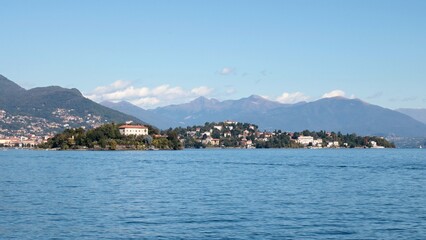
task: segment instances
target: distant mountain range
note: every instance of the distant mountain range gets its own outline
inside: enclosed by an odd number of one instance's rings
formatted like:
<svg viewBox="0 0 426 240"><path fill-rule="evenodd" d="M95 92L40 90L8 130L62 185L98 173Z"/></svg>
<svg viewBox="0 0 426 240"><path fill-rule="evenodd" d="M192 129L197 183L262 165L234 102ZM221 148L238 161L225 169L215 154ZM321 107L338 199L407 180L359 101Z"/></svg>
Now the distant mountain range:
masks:
<svg viewBox="0 0 426 240"><path fill-rule="evenodd" d="M417 109L403 108L399 108L401 109L396 109L396 111L400 112L409 116L425 124L426 124L426 109Z"/></svg>
<svg viewBox="0 0 426 240"><path fill-rule="evenodd" d="M56 86L34 88L29 90L25 89L0 74L0 109L4 110L9 114L33 117L42 118L54 122L59 122L64 123L64 120L51 113L59 109L70 110L70 114L86 119L87 115L100 117L99 121L104 122L124 122L130 120L141 122L138 118L128 115L101 105L86 98L76 89L68 89Z"/></svg>
<svg viewBox="0 0 426 240"><path fill-rule="evenodd" d="M58 109L64 109L83 119L87 119L87 116L99 116L99 123L110 122L122 122L130 120L137 122L145 122L165 130L170 127L202 125L206 122L217 122L227 120L231 120L256 124L262 129L269 130L298 131L307 129L316 131L323 130L365 135L412 137L426 137L426 124L419 121L424 121L424 110L414 111L403 109L396 111L369 104L358 99L334 98L326 98L311 102L303 102L295 104L283 104L254 95L237 100L230 100L222 101L200 97L188 103L172 105L146 110L126 102L114 103L110 102L96 103L86 98L76 89L68 89L56 86L35 88L27 90L14 83L0 74L0 109L12 114L37 117L51 121L65 123L64 117L52 113ZM26 123L22 123L20 127L24 128ZM9 125L14 124L13 120Z"/></svg>
<svg viewBox="0 0 426 240"><path fill-rule="evenodd" d="M134 116L144 122L162 129L166 129L173 126L173 127L181 125L179 123L172 119L167 118L166 116L162 116L157 114L150 110L146 110L130 103L126 101L117 102L117 103L106 101L99 103L102 105L109 108L114 109L123 113Z"/></svg>
<svg viewBox="0 0 426 240"><path fill-rule="evenodd" d="M104 102L103 105L134 115L142 120L157 126L163 129L171 127L199 125L207 122L232 120L257 124L260 128L270 130L279 129L285 131L300 131L305 129L319 131L319 130L338 131L345 133L356 133L362 135L413 137L426 137L426 125L402 113L364 102L358 99L336 98L326 98L311 102L303 102L295 104L284 104L266 99L259 96L254 95L237 100L230 100L222 101L200 97L188 103L167 106L149 110L145 110L125 102L118 103Z"/></svg>

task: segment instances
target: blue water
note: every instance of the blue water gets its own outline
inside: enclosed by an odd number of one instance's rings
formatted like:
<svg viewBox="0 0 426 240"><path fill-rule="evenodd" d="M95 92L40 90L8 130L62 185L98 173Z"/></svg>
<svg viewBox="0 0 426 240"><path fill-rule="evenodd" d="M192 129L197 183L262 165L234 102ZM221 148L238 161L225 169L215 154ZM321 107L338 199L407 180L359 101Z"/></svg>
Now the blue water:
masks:
<svg viewBox="0 0 426 240"><path fill-rule="evenodd" d="M426 150L378 149L352 150L201 150L126 152L102 152L0 151L0 239L228 239L426 239Z"/></svg>

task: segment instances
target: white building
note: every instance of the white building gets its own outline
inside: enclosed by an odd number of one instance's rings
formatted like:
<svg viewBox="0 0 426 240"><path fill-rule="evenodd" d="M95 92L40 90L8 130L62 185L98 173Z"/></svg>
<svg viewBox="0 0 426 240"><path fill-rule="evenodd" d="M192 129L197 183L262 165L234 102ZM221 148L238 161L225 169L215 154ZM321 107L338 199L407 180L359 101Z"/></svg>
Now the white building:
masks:
<svg viewBox="0 0 426 240"><path fill-rule="evenodd" d="M222 131L222 126L218 125L214 126L213 128L218 130L221 131Z"/></svg>
<svg viewBox="0 0 426 240"><path fill-rule="evenodd" d="M215 146L219 146L220 141L219 139L215 139L211 137L208 137L200 142L204 143L203 144L207 145L211 144L209 145Z"/></svg>
<svg viewBox="0 0 426 240"><path fill-rule="evenodd" d="M148 135L148 129L146 126L140 125L123 125L119 127L120 134L128 136L129 135L137 135L135 136L144 135Z"/></svg>
<svg viewBox="0 0 426 240"><path fill-rule="evenodd" d="M303 145L309 145L310 142L312 144L314 140L315 139L311 136L299 136L297 140L297 142Z"/></svg>
<svg viewBox="0 0 426 240"><path fill-rule="evenodd" d="M338 148L340 146L338 141L332 141L334 142L329 142L327 146L329 148L334 148L332 147Z"/></svg>
<svg viewBox="0 0 426 240"><path fill-rule="evenodd" d="M315 140L314 140L312 145L318 147L322 147L323 141L322 139L317 139Z"/></svg>
<svg viewBox="0 0 426 240"><path fill-rule="evenodd" d="M205 131L207 132L202 133L201 136L206 135L207 136L211 136L211 132Z"/></svg>
<svg viewBox="0 0 426 240"><path fill-rule="evenodd" d="M380 146L376 143L378 142L373 141L369 142L371 143L372 148L385 148L382 146Z"/></svg>

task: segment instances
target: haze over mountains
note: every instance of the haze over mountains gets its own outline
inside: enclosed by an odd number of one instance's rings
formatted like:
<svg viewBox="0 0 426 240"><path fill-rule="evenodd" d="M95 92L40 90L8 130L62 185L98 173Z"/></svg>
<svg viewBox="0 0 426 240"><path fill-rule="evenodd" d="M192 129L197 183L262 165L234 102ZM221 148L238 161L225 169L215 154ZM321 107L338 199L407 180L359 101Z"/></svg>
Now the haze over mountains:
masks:
<svg viewBox="0 0 426 240"><path fill-rule="evenodd" d="M399 108L401 109L396 109L396 111L400 112L409 116L425 124L426 124L426 109L417 109L403 108Z"/></svg>
<svg viewBox="0 0 426 240"><path fill-rule="evenodd" d="M326 98L311 102L303 102L295 104L283 104L254 95L246 98L222 101L200 97L188 103L167 106L149 110L145 110L134 106L130 109L131 104L126 102L117 103L105 102L103 104L114 109L138 116L142 120L149 122L158 119L169 119L165 122L151 123L161 128L197 125L215 121L223 121L228 119L243 122L248 122L256 124L262 129L272 130L279 129L285 131L300 131L305 129L314 130L340 131L344 133L356 133L362 135L395 136L408 137L426 137L426 125L402 113L364 102L358 99L336 98Z"/></svg>

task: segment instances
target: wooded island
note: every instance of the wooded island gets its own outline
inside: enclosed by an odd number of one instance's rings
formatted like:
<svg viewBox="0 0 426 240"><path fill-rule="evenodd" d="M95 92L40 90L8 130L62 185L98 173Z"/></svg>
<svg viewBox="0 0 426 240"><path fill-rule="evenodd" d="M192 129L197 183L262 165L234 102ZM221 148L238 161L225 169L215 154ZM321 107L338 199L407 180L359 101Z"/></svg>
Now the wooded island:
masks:
<svg viewBox="0 0 426 240"><path fill-rule="evenodd" d="M355 134L346 134L322 131L316 132L307 130L300 132L284 132L280 130L276 130L271 132L259 130L257 125L232 121L226 121L217 123L205 123L204 126L196 126L163 130L159 130L151 126L130 125L114 124L116 123L105 124L97 128L86 130L81 128L75 129L67 129L62 133L56 135L43 144L39 145L40 148L65 150L72 149L115 150L177 150L185 148L395 148L394 144L381 137L369 136L358 136Z"/></svg>

